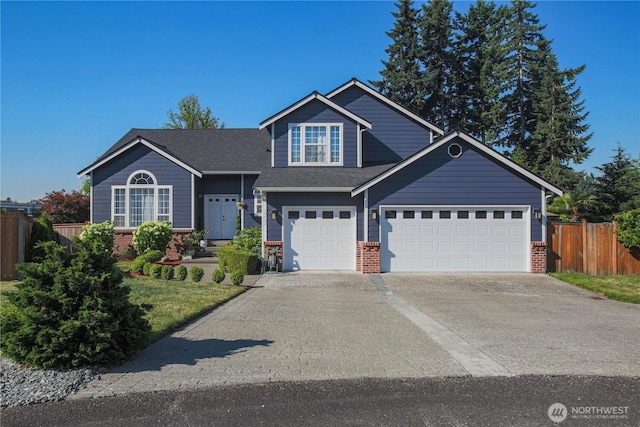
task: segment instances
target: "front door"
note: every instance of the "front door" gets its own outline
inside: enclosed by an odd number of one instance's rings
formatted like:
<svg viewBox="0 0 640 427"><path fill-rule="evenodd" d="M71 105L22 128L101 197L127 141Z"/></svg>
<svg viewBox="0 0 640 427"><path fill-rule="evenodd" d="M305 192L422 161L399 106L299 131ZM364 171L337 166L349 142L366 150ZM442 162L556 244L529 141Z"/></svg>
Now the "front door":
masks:
<svg viewBox="0 0 640 427"><path fill-rule="evenodd" d="M206 239L233 239L236 229L236 216L239 214L236 205L239 199L238 195L205 195L204 214L204 221L207 232Z"/></svg>

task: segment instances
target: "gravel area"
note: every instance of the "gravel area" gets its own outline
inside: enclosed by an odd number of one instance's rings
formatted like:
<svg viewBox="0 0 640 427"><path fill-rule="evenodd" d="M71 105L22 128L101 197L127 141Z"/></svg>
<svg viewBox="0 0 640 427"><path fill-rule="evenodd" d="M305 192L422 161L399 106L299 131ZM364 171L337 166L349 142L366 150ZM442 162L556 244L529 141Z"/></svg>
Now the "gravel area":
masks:
<svg viewBox="0 0 640 427"><path fill-rule="evenodd" d="M96 370L92 368L84 368L65 370L50 369L46 370L38 370L24 367L11 361L4 357L0 357L0 407L4 408L12 406L26 405L35 403L52 402L63 400L66 396L74 393L81 388L96 375Z"/></svg>

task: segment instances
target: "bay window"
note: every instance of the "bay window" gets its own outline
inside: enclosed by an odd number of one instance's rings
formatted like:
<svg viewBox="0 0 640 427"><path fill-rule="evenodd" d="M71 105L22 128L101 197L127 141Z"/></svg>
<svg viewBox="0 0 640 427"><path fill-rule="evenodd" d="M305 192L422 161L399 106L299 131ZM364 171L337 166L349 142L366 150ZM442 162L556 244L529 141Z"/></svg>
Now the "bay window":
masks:
<svg viewBox="0 0 640 427"><path fill-rule="evenodd" d="M171 214L171 198L172 186L160 186L153 175L146 171L137 171L130 175L125 186L112 186L112 221L115 228L134 228L148 221L172 221Z"/></svg>
<svg viewBox="0 0 640 427"><path fill-rule="evenodd" d="M317 124L290 124L289 129L289 165L334 165L338 166L342 164L342 124Z"/></svg>

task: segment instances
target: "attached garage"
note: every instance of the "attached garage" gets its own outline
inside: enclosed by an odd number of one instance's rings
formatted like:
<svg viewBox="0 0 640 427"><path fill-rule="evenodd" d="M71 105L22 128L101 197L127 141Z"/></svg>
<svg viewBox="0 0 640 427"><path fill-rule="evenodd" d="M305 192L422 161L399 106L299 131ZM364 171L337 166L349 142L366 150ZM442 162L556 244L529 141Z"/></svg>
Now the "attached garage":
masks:
<svg viewBox="0 0 640 427"><path fill-rule="evenodd" d="M381 208L381 272L416 272L420 271L455 272L528 272L530 232L530 206L494 206L490 207L444 206L393 206Z"/></svg>
<svg viewBox="0 0 640 427"><path fill-rule="evenodd" d="M284 241L283 252L283 263L285 271L306 270L355 270L356 214L356 207L284 207L283 212Z"/></svg>

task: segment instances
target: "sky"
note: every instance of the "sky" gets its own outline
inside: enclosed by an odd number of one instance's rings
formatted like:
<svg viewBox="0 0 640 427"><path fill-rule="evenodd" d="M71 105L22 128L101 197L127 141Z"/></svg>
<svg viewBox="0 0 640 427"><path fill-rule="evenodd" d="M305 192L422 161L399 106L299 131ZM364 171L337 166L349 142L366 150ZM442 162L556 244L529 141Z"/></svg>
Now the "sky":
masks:
<svg viewBox="0 0 640 427"><path fill-rule="evenodd" d="M392 40L385 34L393 27L395 6L392 1L280 2L4 2L0 3L1 28L0 77L0 198L24 202L44 197L47 192L80 190L83 181L75 174L90 164L131 128L157 128L167 121L167 110L176 110L178 101L192 93L229 127L256 128L260 122L313 91L327 93L355 76L363 82L379 79L386 48ZM538 15L562 67L587 66L578 79L593 136L588 144L595 149L589 159L575 169L597 173L593 168L609 161L618 143L634 158L640 155L640 1L615 2L539 1L534 11ZM464 12L470 2L453 2L456 10Z"/></svg>

